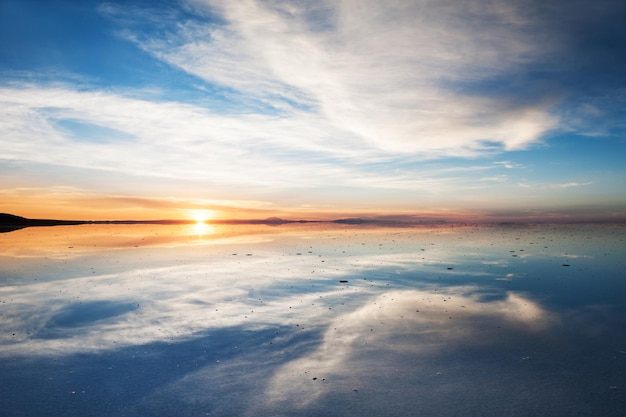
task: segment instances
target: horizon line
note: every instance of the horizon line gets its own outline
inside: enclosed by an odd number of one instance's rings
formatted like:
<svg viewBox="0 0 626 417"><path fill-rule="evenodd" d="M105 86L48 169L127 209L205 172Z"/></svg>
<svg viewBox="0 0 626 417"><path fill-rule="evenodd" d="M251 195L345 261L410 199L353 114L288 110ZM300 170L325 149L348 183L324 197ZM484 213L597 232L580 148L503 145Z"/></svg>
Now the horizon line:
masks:
<svg viewBox="0 0 626 417"><path fill-rule="evenodd" d="M0 213L0 227L18 226L21 228L39 226L78 225L91 224L159 224L163 225L204 224L228 224L233 225L242 224L262 224L269 225L317 223L330 223L351 225L368 224L408 225L477 224L493 225L520 224L626 224L626 218L616 218L574 219L566 217L560 218L532 218L480 219L449 219L428 217L420 219L417 215L398 216L394 218L366 217L341 217L333 219L288 219L272 216L266 218L228 219L207 219L203 220L185 219L160 219L152 220L130 219L96 220L78 220L29 218L8 213Z"/></svg>

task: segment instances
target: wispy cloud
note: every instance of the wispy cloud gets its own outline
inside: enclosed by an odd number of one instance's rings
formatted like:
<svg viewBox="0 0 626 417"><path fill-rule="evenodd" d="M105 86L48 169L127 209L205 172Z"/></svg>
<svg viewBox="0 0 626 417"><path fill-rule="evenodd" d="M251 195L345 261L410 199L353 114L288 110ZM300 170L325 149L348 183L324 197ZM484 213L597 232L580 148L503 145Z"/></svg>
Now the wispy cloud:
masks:
<svg viewBox="0 0 626 417"><path fill-rule="evenodd" d="M498 162L494 162L494 164L501 166L508 169L522 168L525 166L524 165L517 163L516 163L509 161L496 161Z"/></svg>
<svg viewBox="0 0 626 417"><path fill-rule="evenodd" d="M591 182L570 182L566 183L556 184L556 188L565 188L578 187L590 185L593 183Z"/></svg>
<svg viewBox="0 0 626 417"><path fill-rule="evenodd" d="M21 88L17 89L2 89L2 106L13 110L4 115L1 128L7 143L1 156L12 159L123 171L154 176L174 177L205 180L210 179L220 183L245 182L253 185L284 183L293 180L305 185L314 175L293 176L286 173L300 173L304 170L294 158L290 169L287 157L299 156L308 160L308 166L320 168L325 163L311 158L309 153L324 152L326 157L349 158L356 156L367 157L367 149L351 150L340 144L332 147L324 131L319 131L314 124L276 117L248 116L231 117L215 115L201 108L174 102L153 102L98 92L80 92L69 89L49 88ZM112 131L123 133L125 141L114 146L104 146L91 142L87 134L83 140L74 140L74 135L67 135L58 125L58 121L79 121L84 125L105 126ZM250 170L261 170L262 166L264 175L249 176ZM344 168L338 167L319 171L328 174ZM271 158L283 159L280 166L273 165Z"/></svg>
<svg viewBox="0 0 626 417"><path fill-rule="evenodd" d="M517 185L523 188L536 189L540 190L553 189L562 189L569 188L582 187L587 186L592 184L592 182L577 182L555 183L534 183L522 182Z"/></svg>
<svg viewBox="0 0 626 417"><path fill-rule="evenodd" d="M247 1L243 2L193 1L193 6L212 14L218 13L221 20L217 23L186 21L164 37L145 39L129 37L149 53L207 81L232 89L247 100L263 102L268 106L295 114L308 110L336 128L352 134L359 144L390 152L427 154L432 156L470 154L486 150L495 145L510 149L524 148L558 125L558 121L549 111L551 102L546 96L533 102L516 103L510 98L460 93L457 84L470 83L497 76L541 52L528 36L523 22L515 16L515 7L485 8L473 3L461 10L449 1L432 4L397 2L388 3L368 2L355 5L348 1L305 4Z"/></svg>
<svg viewBox="0 0 626 417"><path fill-rule="evenodd" d="M491 182L502 183L507 182L509 181L509 177L506 175L501 175L503 174L489 177L485 177L481 178L481 181L486 181Z"/></svg>
<svg viewBox="0 0 626 417"><path fill-rule="evenodd" d="M291 189L316 188L332 189L346 187L364 192L369 189L410 190L425 195L440 195L468 179L461 177L464 173L492 169L488 166L428 168L421 164L408 164L390 154L382 154L371 146L358 146L359 138L336 127L320 116L304 114L289 117L266 115L219 115L198 106L174 102L159 102L94 91L77 91L68 87L43 87L31 85L19 85L0 89L2 106L9 110L3 115L0 130L6 143L0 155L3 159L110 173L87 185L116 193L115 188L101 183L127 181L115 175L151 178L172 189L176 180L194 184L196 189L211 187L204 199L250 200L241 195L255 195L261 190L273 193ZM99 140L104 128L107 141Z"/></svg>

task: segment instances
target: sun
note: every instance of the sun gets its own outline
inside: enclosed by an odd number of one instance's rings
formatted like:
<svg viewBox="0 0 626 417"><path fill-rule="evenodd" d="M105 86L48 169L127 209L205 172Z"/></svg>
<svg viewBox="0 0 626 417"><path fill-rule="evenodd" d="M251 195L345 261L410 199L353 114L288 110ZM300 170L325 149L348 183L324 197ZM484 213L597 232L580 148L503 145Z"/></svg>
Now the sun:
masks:
<svg viewBox="0 0 626 417"><path fill-rule="evenodd" d="M212 210L200 209L195 209L193 210L189 210L189 216L199 224L204 223L208 220L212 219L214 217L214 213Z"/></svg>

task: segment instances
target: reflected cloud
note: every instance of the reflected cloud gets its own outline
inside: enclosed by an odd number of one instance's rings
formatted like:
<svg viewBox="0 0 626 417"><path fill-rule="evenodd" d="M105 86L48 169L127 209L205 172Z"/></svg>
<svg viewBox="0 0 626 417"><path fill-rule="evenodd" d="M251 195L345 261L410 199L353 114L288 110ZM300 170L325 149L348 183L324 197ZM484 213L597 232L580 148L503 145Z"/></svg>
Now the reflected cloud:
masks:
<svg viewBox="0 0 626 417"><path fill-rule="evenodd" d="M136 310L138 305L126 302L96 301L81 303L70 304L62 308L58 311L46 322L41 331L35 335L35 338L42 338L46 339L61 338L65 337L65 333L74 329L95 325L104 321L114 319L127 313ZM70 337L73 334L69 333Z"/></svg>
<svg viewBox="0 0 626 417"><path fill-rule="evenodd" d="M3 245L4 266L23 273L13 278L5 272L0 293L3 303L2 327L14 330L0 334L0 340L6 343L2 356L28 351L34 354L111 349L174 337L183 340L207 329L241 326L260 328L298 324L320 328L328 325L339 315L349 322L356 322L351 313L365 317L375 313L361 306L372 297L378 297L376 315L393 310L384 297L406 300L393 307L402 310L410 298L435 300L447 294L455 296L439 306L462 317L479 317L483 308L488 317L498 314L512 321L528 322L546 313L528 298L524 279L534 273L530 263L523 275L516 269L519 262L550 262L563 256L591 262L593 258L580 255L582 247L563 250L570 237L559 232L544 240L546 230L539 228L524 229L526 242L518 241L519 229L504 228L440 227L386 229L351 226L329 226L251 227L213 225L157 226L128 225L122 226L95 225L91 226L28 229L1 236L12 245ZM83 310L106 319L88 321L76 327L65 326L62 337L37 338L61 318ZM431 314L411 318L413 326L426 317L433 320L440 311L431 306ZM543 241L551 247L537 249L534 241ZM565 273L559 262L555 277ZM498 282L515 287L493 287ZM501 242L483 246L481 242ZM115 306L135 306L129 310ZM399 289L413 291L393 293Z"/></svg>
<svg viewBox="0 0 626 417"><path fill-rule="evenodd" d="M520 276L517 274L509 273L505 275L507 276L495 278L497 279L495 280L506 281L510 281L513 279Z"/></svg>
<svg viewBox="0 0 626 417"><path fill-rule="evenodd" d="M327 384L311 385L311 379L344 379L356 381L356 376L368 368L370 362L387 358L401 352L417 356L431 354L449 344L491 344L498 335L498 329L503 327L532 332L547 330L556 319L536 303L518 294L508 293L503 301L483 302L477 297L465 294L461 291L454 289L447 293L438 294L422 291L389 291L377 296L355 311L338 317L329 324L318 349L311 353L288 363L278 369L265 394L272 402L284 403L305 408L334 386Z"/></svg>

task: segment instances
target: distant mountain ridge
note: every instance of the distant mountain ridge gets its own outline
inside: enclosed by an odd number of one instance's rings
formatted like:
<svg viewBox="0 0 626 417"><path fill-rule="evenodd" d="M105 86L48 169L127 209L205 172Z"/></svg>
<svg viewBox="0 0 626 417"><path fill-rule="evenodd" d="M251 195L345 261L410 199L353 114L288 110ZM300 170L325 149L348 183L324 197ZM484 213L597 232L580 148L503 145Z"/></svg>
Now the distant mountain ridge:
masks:
<svg viewBox="0 0 626 417"><path fill-rule="evenodd" d="M27 227L46 226L74 225L89 224L159 224L163 225L184 224L193 224L197 222L193 220L67 220L45 219L31 219L7 213L0 213L0 232L5 232L22 229ZM363 224L379 224L383 225L404 224L413 224L422 223L422 221L415 221L405 222L397 220L387 219L377 219L347 218L332 220L289 220L276 217L270 217L263 219L220 219L208 221L207 223L216 224L230 224L234 225L241 224L253 224L278 225L296 223L330 223L354 225ZM439 223L445 221L430 221L426 223Z"/></svg>

